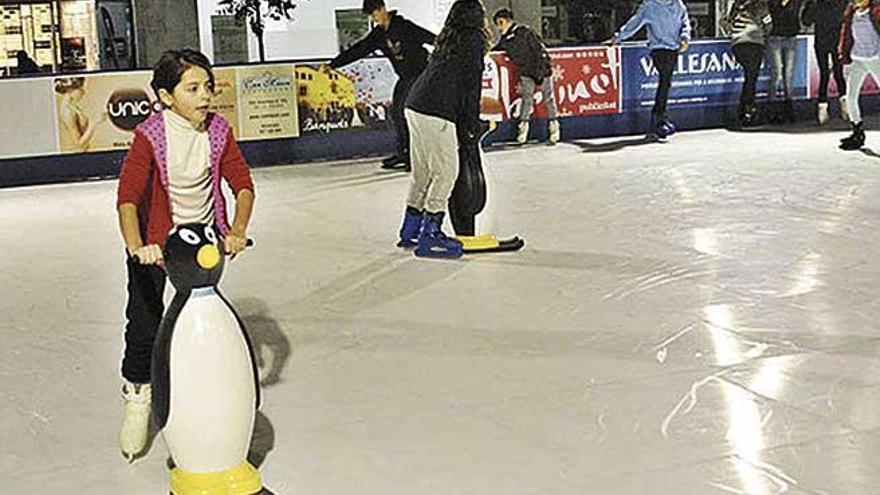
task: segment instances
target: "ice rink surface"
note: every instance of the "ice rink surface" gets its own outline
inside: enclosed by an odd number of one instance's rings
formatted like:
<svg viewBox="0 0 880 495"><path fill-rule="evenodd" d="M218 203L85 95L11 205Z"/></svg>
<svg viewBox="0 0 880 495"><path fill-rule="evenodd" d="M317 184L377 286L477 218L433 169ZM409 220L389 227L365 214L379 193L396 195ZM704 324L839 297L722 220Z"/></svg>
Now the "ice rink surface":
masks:
<svg viewBox="0 0 880 495"><path fill-rule="evenodd" d="M835 150L842 132L817 132L805 126L785 132L734 133L722 130L682 133L665 145L626 137L489 152L494 233L524 235L528 245L520 253L473 256L457 261L424 261L394 247L409 176L380 171L375 161L256 169L257 203L251 232L257 247L229 264L221 287L249 326L259 352L265 389L252 452L275 495L584 495L722 495L726 494L863 495L880 493L880 154ZM122 411L119 372L125 292L123 248L114 211L116 181L0 190L0 312L0 494L134 495L167 493L167 452L159 436L145 457L129 466L115 444ZM880 133L868 132L868 144L880 152Z"/></svg>

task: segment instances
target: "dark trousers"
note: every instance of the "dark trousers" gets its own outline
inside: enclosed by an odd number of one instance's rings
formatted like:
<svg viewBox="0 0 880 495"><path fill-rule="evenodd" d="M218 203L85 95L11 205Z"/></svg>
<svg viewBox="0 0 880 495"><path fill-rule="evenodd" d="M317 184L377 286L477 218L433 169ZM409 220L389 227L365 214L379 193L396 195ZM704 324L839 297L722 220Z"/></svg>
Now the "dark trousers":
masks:
<svg viewBox="0 0 880 495"><path fill-rule="evenodd" d="M417 79L416 77L411 77L401 76L398 80L394 88L391 114L390 116L396 132L397 140L397 153L400 155L409 155L409 135L407 123L404 114L405 104L411 88Z"/></svg>
<svg viewBox="0 0 880 495"><path fill-rule="evenodd" d="M832 69L839 96L845 96L847 92L846 83L843 70L843 66L840 61L837 47L835 43L827 45L815 44L815 51L820 72L819 93L819 102L824 103L828 102L828 90Z"/></svg>
<svg viewBox="0 0 880 495"><path fill-rule="evenodd" d="M761 66L764 56L764 46L757 43L741 43L731 47L737 62L743 67L745 77L740 97L740 112L755 105L756 87Z"/></svg>
<svg viewBox="0 0 880 495"><path fill-rule="evenodd" d="M672 79L673 74L677 59L678 52L674 50L662 49L655 49L650 53L654 66L658 72L659 76L659 82L655 98L655 104L652 114L657 117L665 117Z"/></svg>
<svg viewBox="0 0 880 495"><path fill-rule="evenodd" d="M125 379L133 383L146 383L150 382L153 345L164 311L163 297L166 277L164 270L156 266L140 264L130 257L127 261L128 281L127 285L128 299L125 312L127 322L125 329L125 347L122 365L122 374Z"/></svg>

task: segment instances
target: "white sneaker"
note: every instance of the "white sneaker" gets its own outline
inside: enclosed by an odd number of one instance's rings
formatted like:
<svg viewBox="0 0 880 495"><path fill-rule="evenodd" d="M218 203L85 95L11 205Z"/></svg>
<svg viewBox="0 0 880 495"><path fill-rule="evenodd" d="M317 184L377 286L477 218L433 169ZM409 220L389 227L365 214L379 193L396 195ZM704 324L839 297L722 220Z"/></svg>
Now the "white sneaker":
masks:
<svg viewBox="0 0 880 495"><path fill-rule="evenodd" d="M818 109L817 118L820 125L824 125L828 123L829 119L828 108L828 102L824 103L818 103Z"/></svg>
<svg viewBox="0 0 880 495"><path fill-rule="evenodd" d="M850 116L848 108L847 96L841 96L839 100L841 108L841 118L845 121L850 122Z"/></svg>
<svg viewBox="0 0 880 495"><path fill-rule="evenodd" d="M517 142L520 144L525 144L528 139L529 129L530 127L529 122L520 122L518 128Z"/></svg>
<svg viewBox="0 0 880 495"><path fill-rule="evenodd" d="M561 137L560 128L558 120L553 119L549 123L549 141L551 144L555 144L559 142Z"/></svg>
<svg viewBox="0 0 880 495"><path fill-rule="evenodd" d="M118 439L121 450L129 462L133 462L135 456L141 453L146 446L151 408L151 384L134 384L127 381L123 384L122 393L125 403L125 415L119 432Z"/></svg>

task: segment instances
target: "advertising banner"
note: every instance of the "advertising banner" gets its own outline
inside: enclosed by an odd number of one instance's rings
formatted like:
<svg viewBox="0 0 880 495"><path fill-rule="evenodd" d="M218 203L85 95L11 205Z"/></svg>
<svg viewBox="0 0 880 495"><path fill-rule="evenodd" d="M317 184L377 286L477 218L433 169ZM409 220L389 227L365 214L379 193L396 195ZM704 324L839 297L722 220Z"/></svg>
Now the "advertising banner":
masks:
<svg viewBox="0 0 880 495"><path fill-rule="evenodd" d="M304 133L359 129L379 129L390 128L390 114L394 86L398 80L388 59L366 59L337 70L315 64L296 66L296 77L301 131Z"/></svg>
<svg viewBox="0 0 880 495"><path fill-rule="evenodd" d="M616 48L594 47L550 50L554 91L560 116L583 116L620 113L620 108L621 70L618 62L620 50ZM484 75L482 97L482 112L485 117L497 120L509 120L520 116L522 101L518 71L510 59L504 54L492 53L487 61ZM546 118L547 114L540 88L536 88L534 117Z"/></svg>
<svg viewBox="0 0 880 495"><path fill-rule="evenodd" d="M398 79L390 62L384 58L379 59L365 59L339 70L354 82L356 117L353 121L353 127L361 126L370 129L391 129L390 115L392 104L394 87Z"/></svg>
<svg viewBox="0 0 880 495"><path fill-rule="evenodd" d="M53 85L57 120L58 150L62 153L77 153L122 150L126 150L132 142L134 129L160 107L149 85L151 73L143 72L62 77L53 78Z"/></svg>
<svg viewBox="0 0 880 495"><path fill-rule="evenodd" d="M296 85L294 81L294 70L292 64L278 64L243 67L238 68L238 94L240 123L241 131L239 135L242 140L290 138L299 136L299 128L296 92Z"/></svg>
<svg viewBox="0 0 880 495"><path fill-rule="evenodd" d="M723 40L697 41L691 44L687 52L679 54L670 90L669 107L697 106L737 105L744 77L742 68L737 62L728 41ZM623 76L623 111L649 110L653 106L659 78L650 56L649 48L644 45L627 45L622 48ZM808 95L808 45L806 37L798 37L793 86L795 99L806 99ZM758 97L766 96L770 81L770 72L766 60L760 72L758 84Z"/></svg>

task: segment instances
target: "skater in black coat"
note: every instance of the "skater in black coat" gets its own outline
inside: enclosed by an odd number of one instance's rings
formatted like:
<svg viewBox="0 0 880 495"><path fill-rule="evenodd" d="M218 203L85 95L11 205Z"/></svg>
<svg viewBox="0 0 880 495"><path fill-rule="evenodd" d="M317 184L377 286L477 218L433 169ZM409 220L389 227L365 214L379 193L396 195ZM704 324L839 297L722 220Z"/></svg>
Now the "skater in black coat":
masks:
<svg viewBox="0 0 880 495"><path fill-rule="evenodd" d="M409 135L403 109L411 87L427 65L428 53L424 45L434 45L435 34L405 18L395 11L388 11L383 0L364 0L363 12L369 15L376 26L366 37L341 53L329 63L328 68L340 68L368 56L377 51L381 51L389 60L399 78L394 89L391 114L397 137L397 153L383 160L383 169L404 168L409 169Z"/></svg>
<svg viewBox="0 0 880 495"><path fill-rule="evenodd" d="M484 59L489 47L489 31L484 6L480 0L457 0L452 6L443 29L437 39L435 51L427 68L415 83L407 100L405 113L411 133L412 180L398 247L415 247L415 255L422 256L455 258L462 256L463 248L461 242L445 235L441 229L448 202L459 172L459 146L474 142L482 132L480 121L480 98Z"/></svg>

